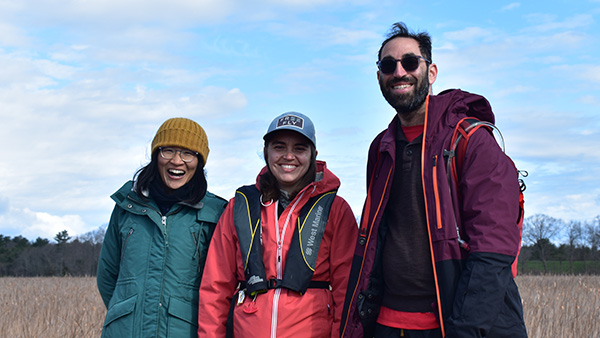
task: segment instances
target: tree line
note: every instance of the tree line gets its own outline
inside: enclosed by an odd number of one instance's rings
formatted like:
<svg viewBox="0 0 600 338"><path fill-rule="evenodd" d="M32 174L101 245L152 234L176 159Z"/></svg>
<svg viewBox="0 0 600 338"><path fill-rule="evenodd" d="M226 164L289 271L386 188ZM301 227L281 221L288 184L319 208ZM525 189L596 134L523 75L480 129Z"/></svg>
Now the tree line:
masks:
<svg viewBox="0 0 600 338"><path fill-rule="evenodd" d="M561 271L573 274L600 274L600 214L590 221L566 221L541 214L536 214L525 219L523 223L523 233L521 254L519 255L520 271L524 273L532 272L527 270L527 261L537 261L541 263L541 273L554 273L556 268L550 269L550 262L561 262Z"/></svg>
<svg viewBox="0 0 600 338"><path fill-rule="evenodd" d="M101 226L96 230L74 238L70 237L66 229L60 232L53 238L54 242L40 237L32 242L21 236L13 237L0 235L0 276L20 276L24 277L43 276L95 276L102 242L105 231Z"/></svg>
<svg viewBox="0 0 600 338"><path fill-rule="evenodd" d="M542 214L526 217L523 223L523 235L521 252L519 256L519 273L545 273L600 274L600 215L590 221L565 221ZM31 241L21 236L11 237L0 235L0 276L95 276L101 247L105 232L104 226L73 239L65 229L57 234L52 241L42 238ZM561 269L557 270L553 263L560 262Z"/></svg>

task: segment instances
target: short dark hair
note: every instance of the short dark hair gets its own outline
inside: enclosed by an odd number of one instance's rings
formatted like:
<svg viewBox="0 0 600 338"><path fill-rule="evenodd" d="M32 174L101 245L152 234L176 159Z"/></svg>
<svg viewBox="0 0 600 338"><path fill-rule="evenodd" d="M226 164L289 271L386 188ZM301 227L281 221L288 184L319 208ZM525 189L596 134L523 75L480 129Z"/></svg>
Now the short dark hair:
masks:
<svg viewBox="0 0 600 338"><path fill-rule="evenodd" d="M259 177L259 188L261 192L263 202L274 201L278 201L281 193L279 185L276 179L272 173L268 161L268 145L271 139L265 141L263 151L265 162L268 170ZM299 191L311 183L315 181L317 168L316 167L316 149L312 142L308 141L307 144L311 152L311 158L309 167L307 171L300 181L300 190L289 192L292 200Z"/></svg>
<svg viewBox="0 0 600 338"><path fill-rule="evenodd" d="M391 40L400 37L411 38L417 41L422 56L432 62L432 47L431 38L429 34L425 31L417 33L408 29L405 23L401 22L397 22L392 25L385 39L382 43L378 53L378 60L381 60L381 55L383 47Z"/></svg>
<svg viewBox="0 0 600 338"><path fill-rule="evenodd" d="M134 175L134 180L136 183L134 189L137 194L143 199L146 199L143 192L147 192L150 190L150 186L157 180L164 184L158 170L158 157L159 151L157 150L152 154L150 163L139 169ZM206 189L201 187L207 187L204 169L204 162L201 156L197 156L198 160L198 163L196 171L193 177L186 184L191 185L190 190L189 188L190 194L181 201L193 205L198 203L204 196Z"/></svg>

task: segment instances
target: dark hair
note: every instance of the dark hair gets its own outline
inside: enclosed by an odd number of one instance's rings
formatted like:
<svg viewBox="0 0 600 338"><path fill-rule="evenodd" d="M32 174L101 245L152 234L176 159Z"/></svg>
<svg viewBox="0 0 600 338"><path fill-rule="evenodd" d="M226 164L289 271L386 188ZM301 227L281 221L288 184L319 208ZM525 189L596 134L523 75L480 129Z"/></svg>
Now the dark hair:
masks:
<svg viewBox="0 0 600 338"><path fill-rule="evenodd" d="M146 200L146 198L143 192L147 192L150 190L150 186L157 180L162 184L164 184L158 170L158 155L159 151L157 150L152 155L150 163L140 169L135 173L133 178L136 183L134 187L135 192L142 198ZM198 160L198 164L197 169L193 177L185 184L189 186L189 194L181 201L190 204L196 204L204 197L207 185L204 170L204 164L202 156L197 156Z"/></svg>
<svg viewBox="0 0 600 338"><path fill-rule="evenodd" d="M409 31L409 30L404 22L398 22L393 24L386 36L387 37L382 43L378 53L378 60L381 60L381 55L383 47L391 40L400 37L411 38L417 41L422 56L432 62L432 46L431 39L430 35L426 32L422 32L416 33L413 31Z"/></svg>
<svg viewBox="0 0 600 338"><path fill-rule="evenodd" d="M265 140L263 152L265 161L268 170L259 177L259 190L261 191L263 203L271 200L276 201L280 199L280 188L277 180L272 173L268 161L268 145L271 138ZM300 187L297 191L289 192L291 199L295 198L296 194L305 187L314 181L316 177L316 149L311 141L307 142L311 152L311 158L309 167L304 176L300 179L299 186Z"/></svg>

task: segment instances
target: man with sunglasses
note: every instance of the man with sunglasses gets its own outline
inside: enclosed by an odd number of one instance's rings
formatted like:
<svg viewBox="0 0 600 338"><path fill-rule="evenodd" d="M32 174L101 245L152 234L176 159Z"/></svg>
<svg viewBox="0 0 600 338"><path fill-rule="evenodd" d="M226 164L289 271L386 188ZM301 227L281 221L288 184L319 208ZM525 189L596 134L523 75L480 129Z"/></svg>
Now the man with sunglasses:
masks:
<svg viewBox="0 0 600 338"><path fill-rule="evenodd" d="M396 23L379 50L377 76L383 96L397 112L389 127L376 137L370 147L367 168L367 193L340 328L342 337L527 337L520 296L511 272L511 265L517 254L521 236L517 226L519 198L519 187L517 173L512 162L502 151L492 135L482 128L473 134L468 144L460 173L459 189L450 190L445 166L452 132L460 119L468 115L493 123L494 117L487 99L459 90L449 90L433 96L431 86L436 80L438 69L432 61L430 36L425 32L418 33L410 32L404 23Z"/></svg>

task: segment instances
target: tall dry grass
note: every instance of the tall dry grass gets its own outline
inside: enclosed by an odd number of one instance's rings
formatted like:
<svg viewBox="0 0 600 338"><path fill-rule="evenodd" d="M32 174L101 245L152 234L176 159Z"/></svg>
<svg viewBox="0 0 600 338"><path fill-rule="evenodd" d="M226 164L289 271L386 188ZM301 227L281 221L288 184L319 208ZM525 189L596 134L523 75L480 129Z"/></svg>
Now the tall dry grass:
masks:
<svg viewBox="0 0 600 338"><path fill-rule="evenodd" d="M519 286L524 308L524 315L529 337L539 338L544 337L576 337L595 338L600 337L600 276L518 276L516 280Z"/></svg>
<svg viewBox="0 0 600 338"><path fill-rule="evenodd" d="M0 337L15 338L65 338L100 337L103 322L105 314L105 308L97 290L94 277L76 277L22 278L5 277L0 279Z"/></svg>
<svg viewBox="0 0 600 338"><path fill-rule="evenodd" d="M66 278L0 278L0 336L14 338L64 338L99 337L105 313L104 306L96 289L95 278ZM531 338L554 337L600 337L600 276L518 276L517 280L523 301L525 320Z"/></svg>

